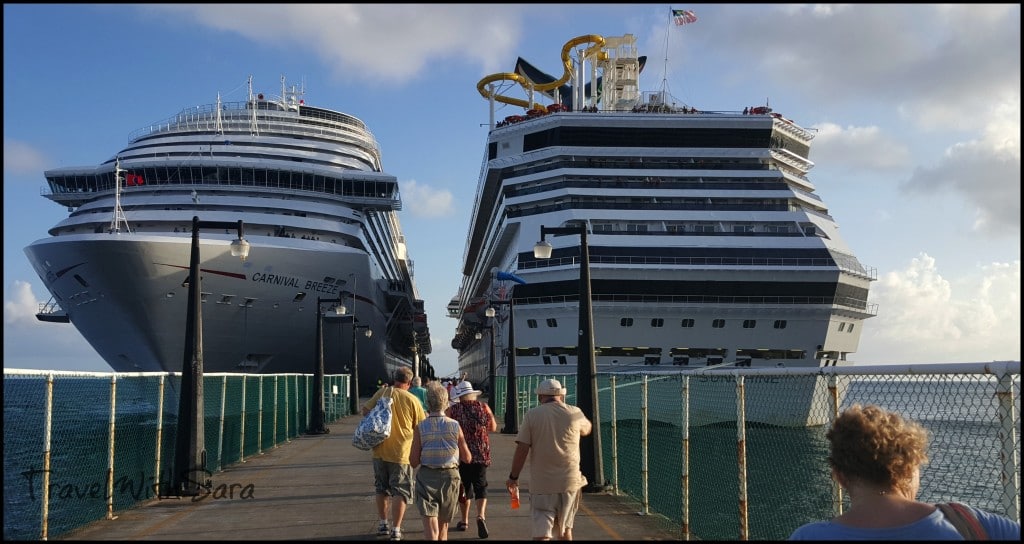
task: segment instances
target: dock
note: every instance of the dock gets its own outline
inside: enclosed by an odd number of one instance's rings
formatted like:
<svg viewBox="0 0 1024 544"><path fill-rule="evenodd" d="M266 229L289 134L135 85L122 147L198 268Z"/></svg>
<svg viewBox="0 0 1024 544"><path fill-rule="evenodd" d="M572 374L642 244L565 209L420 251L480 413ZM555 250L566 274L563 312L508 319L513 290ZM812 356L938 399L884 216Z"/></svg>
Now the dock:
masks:
<svg viewBox="0 0 1024 544"><path fill-rule="evenodd" d="M351 437L359 418L349 416L330 423L330 434L304 435L213 474L214 493L205 496L157 498L135 508L115 513L115 519L95 521L55 539L65 540L388 540L387 536L376 536L377 523L371 453L352 447ZM584 494L573 532L574 540L680 540L680 529L661 515L641 515L641 506L636 500L609 492ZM530 482L529 461L520 476L523 493L522 507L513 511L504 485L515 449L514 435L491 433L492 463L488 470L489 489L487 510L488 540L531 540L528 493ZM408 505L402 526L403 540L424 540L421 518L414 504ZM469 530L462 532L453 530L458 517L452 523L448 540L478 540L475 507L471 505Z"/></svg>

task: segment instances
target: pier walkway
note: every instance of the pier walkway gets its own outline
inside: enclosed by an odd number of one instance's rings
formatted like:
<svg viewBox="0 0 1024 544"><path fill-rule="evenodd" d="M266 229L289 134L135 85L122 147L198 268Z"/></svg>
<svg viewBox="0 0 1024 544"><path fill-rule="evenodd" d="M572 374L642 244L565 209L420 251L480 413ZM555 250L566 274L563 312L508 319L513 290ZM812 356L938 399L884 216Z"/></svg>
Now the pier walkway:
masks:
<svg viewBox="0 0 1024 544"><path fill-rule="evenodd" d="M209 496L194 502L191 497L155 499L138 507L117 513L116 519L97 521L57 538L63 540L388 540L375 534L377 519L373 489L371 454L352 447L351 437L359 418L346 417L330 424L331 434L301 436L213 475L214 486L235 487L234 498ZM660 515L639 516L640 504L630 499L608 493L585 493L574 527L574 540L680 540L680 531ZM492 464L488 472L490 484L487 517L490 540L531 540L528 499L524 496L530 485L530 468L527 462L520 479L524 495L521 509L513 510L503 484L510 468L515 447L514 436L491 433ZM409 505L402 528L404 540L424 540L421 518L413 503ZM449 531L449 540L478 540L474 505L470 512L470 529L464 532ZM252 497L240 497L240 487L252 484Z"/></svg>

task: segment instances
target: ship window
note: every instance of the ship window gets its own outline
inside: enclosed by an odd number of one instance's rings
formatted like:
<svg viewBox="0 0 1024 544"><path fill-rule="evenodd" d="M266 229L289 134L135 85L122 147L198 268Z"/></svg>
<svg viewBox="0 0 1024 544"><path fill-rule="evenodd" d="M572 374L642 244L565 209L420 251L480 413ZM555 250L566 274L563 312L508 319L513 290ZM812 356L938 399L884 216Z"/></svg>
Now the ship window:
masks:
<svg viewBox="0 0 1024 544"><path fill-rule="evenodd" d="M854 324L852 323L850 323L847 329L847 330L848 333L852 333L854 329Z"/></svg>
<svg viewBox="0 0 1024 544"><path fill-rule="evenodd" d="M751 329L756 327L756 320L744 320L743 324L743 328Z"/></svg>
<svg viewBox="0 0 1024 544"><path fill-rule="evenodd" d="M751 225L733 225L732 229L734 233L751 233L754 231L754 227Z"/></svg>
<svg viewBox="0 0 1024 544"><path fill-rule="evenodd" d="M534 319L529 319L528 318L527 323L528 328L537 328L537 321Z"/></svg>
<svg viewBox="0 0 1024 544"><path fill-rule="evenodd" d="M787 324L787 320L776 320L774 323L774 328L778 329L782 329L786 328Z"/></svg>
<svg viewBox="0 0 1024 544"><path fill-rule="evenodd" d="M841 322L838 327L838 331L841 332L845 330L845 326L846 324L845 322Z"/></svg>
<svg viewBox="0 0 1024 544"><path fill-rule="evenodd" d="M677 366L688 366L689 362L689 356L674 356L672 365Z"/></svg>
<svg viewBox="0 0 1024 544"><path fill-rule="evenodd" d="M713 328L724 328L725 324L725 320L723 319L715 319L712 324Z"/></svg>
<svg viewBox="0 0 1024 544"><path fill-rule="evenodd" d="M651 327L656 327L654 328L663 327L664 325L664 319L660 318L653 318L651 321Z"/></svg>
<svg viewBox="0 0 1024 544"><path fill-rule="evenodd" d="M559 364L562 365L566 365L567 363L567 357L564 355L558 355Z"/></svg>
<svg viewBox="0 0 1024 544"><path fill-rule="evenodd" d="M627 232L647 232L648 229L646 224L627 224Z"/></svg>
<svg viewBox="0 0 1024 544"><path fill-rule="evenodd" d="M557 321L557 319L553 318L547 318L546 321L547 326L553 328L558 326Z"/></svg>
<svg viewBox="0 0 1024 544"><path fill-rule="evenodd" d="M301 302L306 297L306 293L304 292L300 292L296 294L297 295L293 298L293 302Z"/></svg>
<svg viewBox="0 0 1024 544"><path fill-rule="evenodd" d="M610 232L614 231L614 225L610 223L595 223L593 226L593 230L596 234L596 232Z"/></svg>
<svg viewBox="0 0 1024 544"><path fill-rule="evenodd" d="M621 318L620 322L620 326L625 327L632 327L633 325L633 318Z"/></svg>
<svg viewBox="0 0 1024 544"><path fill-rule="evenodd" d="M80 275L76 274L72 277L79 283L84 287L89 287L88 283L80 276Z"/></svg>
<svg viewBox="0 0 1024 544"><path fill-rule="evenodd" d="M545 365L551 365L551 357L548 355L543 355L542 357L544 366Z"/></svg>
<svg viewBox="0 0 1024 544"><path fill-rule="evenodd" d="M682 319L681 323L681 327L684 328L693 328L695 324L695 320L690 318L685 318L687 319Z"/></svg>

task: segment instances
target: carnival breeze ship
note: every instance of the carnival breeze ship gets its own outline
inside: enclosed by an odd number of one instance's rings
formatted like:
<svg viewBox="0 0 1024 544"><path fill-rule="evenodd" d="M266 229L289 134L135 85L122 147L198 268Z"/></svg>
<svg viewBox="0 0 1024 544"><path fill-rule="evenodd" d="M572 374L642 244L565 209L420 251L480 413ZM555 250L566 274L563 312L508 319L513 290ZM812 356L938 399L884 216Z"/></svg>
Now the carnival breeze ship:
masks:
<svg viewBox="0 0 1024 544"><path fill-rule="evenodd" d="M228 247L238 231L200 231L205 372L308 373L315 369L318 298L340 299L352 317L323 321L325 373L351 373L353 322L359 323L357 344L361 388L369 391L395 367L418 364L421 375L431 376L429 332L397 214L401 204L397 178L382 171L378 143L362 121L346 113L305 105L302 89L287 88L282 77L280 97L254 96L250 77L248 99L183 109L178 115L134 132L125 148L100 165L46 170L50 200L67 207L70 214L24 251L54 299L38 316L40 320L71 322L115 371L181 371L184 351L192 220L195 215L202 222L243 222L244 237L252 247L247 261L231 256ZM324 303L323 313L331 317L333 304Z"/></svg>
<svg viewBox="0 0 1024 544"><path fill-rule="evenodd" d="M666 91L639 92L639 76L643 66L632 35L607 38L591 34L570 40L561 51L566 73L556 80L520 59L516 71L483 77L477 88L491 103L491 125L469 228L461 287L447 309L459 321L452 345L459 353L459 366L474 382L487 385L492 345L499 376L507 365L508 337L513 335L517 375L576 373L581 235L546 236L554 248L551 259L536 259L533 250L543 227L586 227L591 271L593 326L599 373L718 367L813 367L849 364L848 355L857 349L863 321L877 312L866 299L876 272L861 265L841 237L836 224L808 177L812 133L764 106L709 112L676 102ZM495 123L494 102L520 106L528 110ZM497 89L510 83L525 89L526 101L499 93ZM598 96L589 96L589 85L566 85L569 80L597 82ZM498 310L495 321L484 316L488 305ZM508 334L509 306L514 316L514 334ZM547 107L535 101L543 96L556 100Z"/></svg>

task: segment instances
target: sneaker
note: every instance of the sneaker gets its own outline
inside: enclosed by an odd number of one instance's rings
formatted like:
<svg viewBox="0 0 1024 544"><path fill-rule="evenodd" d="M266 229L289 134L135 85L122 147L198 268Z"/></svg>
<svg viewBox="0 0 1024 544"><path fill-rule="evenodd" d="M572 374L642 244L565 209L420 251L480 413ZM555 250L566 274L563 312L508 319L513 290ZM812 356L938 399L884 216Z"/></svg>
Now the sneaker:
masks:
<svg viewBox="0 0 1024 544"><path fill-rule="evenodd" d="M396 527L396 528L392 529L390 535L390 540L394 541L398 541L402 540L402 536L401 529Z"/></svg>
<svg viewBox="0 0 1024 544"><path fill-rule="evenodd" d="M388 524L386 520L380 520L378 524L377 533L378 536L387 536L389 533L389 529Z"/></svg>
<svg viewBox="0 0 1024 544"><path fill-rule="evenodd" d="M477 518L476 523L477 523L478 531L479 538L484 539L488 538L489 534L486 524L484 519Z"/></svg>

